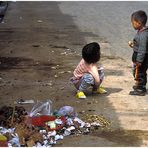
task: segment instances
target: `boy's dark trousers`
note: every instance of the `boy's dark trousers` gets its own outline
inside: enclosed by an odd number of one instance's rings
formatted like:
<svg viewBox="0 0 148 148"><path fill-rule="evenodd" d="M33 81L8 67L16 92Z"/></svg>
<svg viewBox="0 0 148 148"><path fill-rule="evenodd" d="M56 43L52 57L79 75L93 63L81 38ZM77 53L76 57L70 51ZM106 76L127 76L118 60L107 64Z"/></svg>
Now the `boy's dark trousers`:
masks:
<svg viewBox="0 0 148 148"><path fill-rule="evenodd" d="M147 77L147 73L146 73L148 68L146 64L142 64L141 66L135 65L134 69L133 70L134 77L136 82L136 85L137 89L144 91L146 91Z"/></svg>

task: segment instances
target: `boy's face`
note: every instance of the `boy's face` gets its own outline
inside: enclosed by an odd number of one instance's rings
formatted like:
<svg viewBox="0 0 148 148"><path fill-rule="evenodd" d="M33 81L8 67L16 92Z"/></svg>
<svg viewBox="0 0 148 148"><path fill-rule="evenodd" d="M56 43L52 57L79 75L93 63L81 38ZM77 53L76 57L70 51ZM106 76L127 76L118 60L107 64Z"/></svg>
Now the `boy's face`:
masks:
<svg viewBox="0 0 148 148"><path fill-rule="evenodd" d="M132 18L132 22L131 20L133 28L136 30L140 30L142 27L142 26L141 22L137 21L133 19Z"/></svg>

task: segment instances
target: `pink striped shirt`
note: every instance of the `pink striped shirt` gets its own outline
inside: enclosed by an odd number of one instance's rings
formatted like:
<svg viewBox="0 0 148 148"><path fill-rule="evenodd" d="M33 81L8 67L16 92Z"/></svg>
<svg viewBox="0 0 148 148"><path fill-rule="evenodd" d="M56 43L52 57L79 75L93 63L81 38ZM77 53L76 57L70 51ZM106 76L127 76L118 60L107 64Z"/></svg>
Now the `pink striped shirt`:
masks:
<svg viewBox="0 0 148 148"><path fill-rule="evenodd" d="M94 77L96 85L97 84L101 83L100 82L100 80L98 72L97 63L93 64L87 64L83 58L77 66L75 70L74 69L74 73L73 73L75 78L79 80L85 73L89 73L92 74L93 78Z"/></svg>

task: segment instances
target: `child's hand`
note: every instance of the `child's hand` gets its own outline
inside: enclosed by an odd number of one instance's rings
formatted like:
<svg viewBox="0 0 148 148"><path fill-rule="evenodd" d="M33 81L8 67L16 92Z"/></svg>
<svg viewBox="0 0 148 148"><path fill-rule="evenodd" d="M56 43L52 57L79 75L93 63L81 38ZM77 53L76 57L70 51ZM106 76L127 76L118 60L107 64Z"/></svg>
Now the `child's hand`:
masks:
<svg viewBox="0 0 148 148"><path fill-rule="evenodd" d="M133 47L133 42L131 41L129 41L128 44L132 49Z"/></svg>
<svg viewBox="0 0 148 148"><path fill-rule="evenodd" d="M99 67L98 68L99 72L100 71L105 69L101 66Z"/></svg>

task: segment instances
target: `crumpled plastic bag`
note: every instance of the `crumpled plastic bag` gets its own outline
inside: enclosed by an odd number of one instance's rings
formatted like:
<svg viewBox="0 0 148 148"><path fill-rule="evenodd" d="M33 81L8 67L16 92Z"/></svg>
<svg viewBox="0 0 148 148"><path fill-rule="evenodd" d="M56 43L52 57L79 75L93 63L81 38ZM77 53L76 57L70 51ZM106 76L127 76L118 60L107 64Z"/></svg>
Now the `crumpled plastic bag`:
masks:
<svg viewBox="0 0 148 148"><path fill-rule="evenodd" d="M64 106L60 108L58 112L58 115L62 116L66 116L75 117L79 115L76 113L74 108L70 106Z"/></svg>
<svg viewBox="0 0 148 148"><path fill-rule="evenodd" d="M33 107L30 113L29 114L30 117L41 115L52 115L52 101L50 100L46 100L48 101L37 102Z"/></svg>

